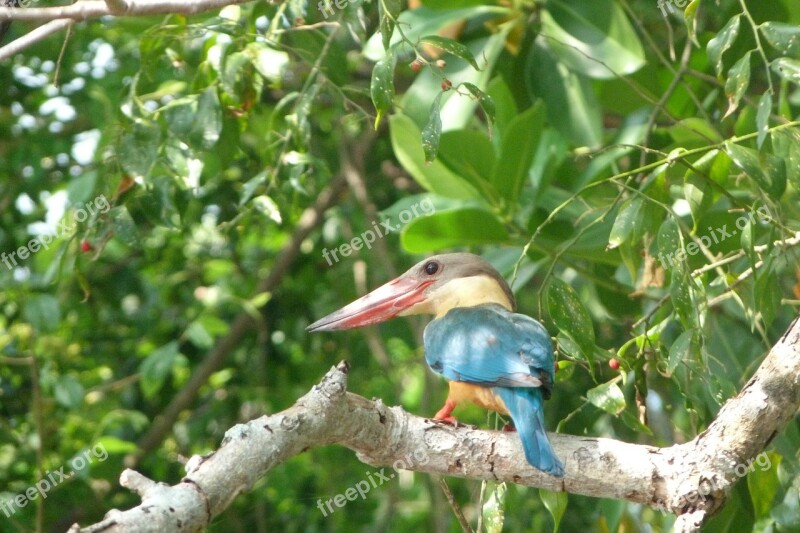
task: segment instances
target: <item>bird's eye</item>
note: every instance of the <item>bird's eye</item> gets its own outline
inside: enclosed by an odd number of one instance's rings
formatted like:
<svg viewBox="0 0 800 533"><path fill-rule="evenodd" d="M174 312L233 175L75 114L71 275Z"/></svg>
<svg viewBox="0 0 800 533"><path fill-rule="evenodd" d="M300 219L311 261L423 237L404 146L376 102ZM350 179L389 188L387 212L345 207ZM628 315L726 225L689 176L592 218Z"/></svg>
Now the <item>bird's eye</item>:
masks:
<svg viewBox="0 0 800 533"><path fill-rule="evenodd" d="M438 263L434 261L430 261L425 264L423 268L428 275L433 275L437 273L439 269L439 265Z"/></svg>

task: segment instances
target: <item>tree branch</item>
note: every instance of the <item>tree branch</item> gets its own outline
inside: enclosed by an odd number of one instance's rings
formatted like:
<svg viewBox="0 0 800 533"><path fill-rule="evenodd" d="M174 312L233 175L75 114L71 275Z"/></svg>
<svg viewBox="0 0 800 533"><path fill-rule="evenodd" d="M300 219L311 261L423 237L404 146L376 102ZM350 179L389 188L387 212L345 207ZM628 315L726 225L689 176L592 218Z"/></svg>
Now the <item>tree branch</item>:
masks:
<svg viewBox="0 0 800 533"><path fill-rule="evenodd" d="M80 0L68 6L19 8L0 6L0 21L37 21L46 23L0 48L0 61L10 58L33 44L62 29L68 27L69 23L108 16L143 16L167 14L179 14L192 15L224 7L228 5L249 3L253 0L195 0L188 2L184 0Z"/></svg>
<svg viewBox="0 0 800 533"><path fill-rule="evenodd" d="M346 391L348 366L345 362L331 369L317 386L285 411L230 428L217 452L191 458L186 466L187 476L174 487L150 481L132 470L123 471L120 483L142 495L142 504L127 511L111 510L102 522L82 529L76 524L69 530L86 532L202 530L240 493L249 489L271 469L290 458L320 445L339 444L354 450L360 460L368 464L475 479L507 482L597 497L629 500L678 515L675 531L694 531L723 505L732 484L741 477L736 468L759 454L800 407L800 320L795 320L742 391L725 405L708 429L686 444L660 448L605 439L556 434L549 435L556 452L564 461L567 475L561 480L544 474L519 459L524 455L517 434L448 425L411 415L399 407L387 407L379 400L371 401Z"/></svg>

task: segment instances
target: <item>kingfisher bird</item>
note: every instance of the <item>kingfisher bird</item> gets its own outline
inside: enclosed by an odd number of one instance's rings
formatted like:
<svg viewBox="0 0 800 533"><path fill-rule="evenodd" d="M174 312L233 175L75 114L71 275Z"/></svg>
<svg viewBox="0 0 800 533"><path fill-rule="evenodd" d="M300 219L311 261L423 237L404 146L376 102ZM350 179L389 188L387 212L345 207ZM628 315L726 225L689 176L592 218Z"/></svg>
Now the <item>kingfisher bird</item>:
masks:
<svg viewBox="0 0 800 533"><path fill-rule="evenodd" d="M540 470L557 477L564 477L564 467L552 448L544 429L543 400L550 397L554 381L554 351L550 336L542 324L529 316L515 313L515 298L508 284L490 263L479 256L468 253L450 253L433 256L420 262L397 278L308 326L310 332L348 329L380 323L394 317L418 314L432 314L436 317L426 327L423 336L426 360L431 369L449 380L449 393L444 405L433 418L455 424L452 412L458 403L468 402L510 416L522 441L525 456L529 463Z"/></svg>

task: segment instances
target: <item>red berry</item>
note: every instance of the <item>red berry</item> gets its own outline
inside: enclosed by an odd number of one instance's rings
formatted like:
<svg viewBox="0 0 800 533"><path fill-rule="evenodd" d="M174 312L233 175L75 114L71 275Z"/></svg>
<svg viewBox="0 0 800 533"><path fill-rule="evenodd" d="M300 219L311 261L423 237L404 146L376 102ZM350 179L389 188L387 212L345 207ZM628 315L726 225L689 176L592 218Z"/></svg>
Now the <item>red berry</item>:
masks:
<svg viewBox="0 0 800 533"><path fill-rule="evenodd" d="M80 246L82 251L85 252L90 252L93 248L90 242L89 242L85 240L81 242Z"/></svg>
<svg viewBox="0 0 800 533"><path fill-rule="evenodd" d="M410 64L410 68L415 72L419 72L420 71L422 67L422 63L417 60L415 60Z"/></svg>
<svg viewBox="0 0 800 533"><path fill-rule="evenodd" d="M452 82L448 79L444 79L446 80L442 82L441 87L443 91L447 91L448 90L452 87Z"/></svg>
<svg viewBox="0 0 800 533"><path fill-rule="evenodd" d="M608 363L610 368L614 370L618 370L620 368L620 364L618 360L614 358L611 358Z"/></svg>

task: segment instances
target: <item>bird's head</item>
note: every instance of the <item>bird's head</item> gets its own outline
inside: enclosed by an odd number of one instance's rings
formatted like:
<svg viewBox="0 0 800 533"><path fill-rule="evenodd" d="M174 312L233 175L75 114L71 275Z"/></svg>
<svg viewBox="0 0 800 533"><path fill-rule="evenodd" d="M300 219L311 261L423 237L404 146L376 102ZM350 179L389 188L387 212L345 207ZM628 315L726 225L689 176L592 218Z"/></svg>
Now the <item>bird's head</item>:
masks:
<svg viewBox="0 0 800 533"><path fill-rule="evenodd" d="M394 317L425 313L441 316L454 307L469 307L485 303L497 303L513 311L515 304L514 296L508 284L490 264L479 256L468 253L452 253L433 256L418 263L397 278L379 287L371 292L308 326L308 331L323 331L347 329L380 323Z"/></svg>

